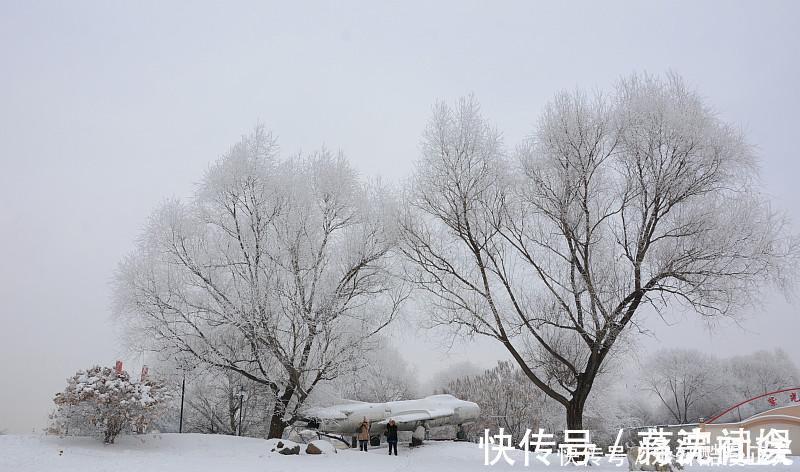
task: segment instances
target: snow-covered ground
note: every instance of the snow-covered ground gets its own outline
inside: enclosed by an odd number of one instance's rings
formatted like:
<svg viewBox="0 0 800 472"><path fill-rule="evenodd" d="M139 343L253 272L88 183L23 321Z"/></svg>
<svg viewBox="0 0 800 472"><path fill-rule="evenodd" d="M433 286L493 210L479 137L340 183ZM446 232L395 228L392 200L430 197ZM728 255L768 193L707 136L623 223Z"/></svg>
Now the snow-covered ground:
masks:
<svg viewBox="0 0 800 472"><path fill-rule="evenodd" d="M0 472L105 472L147 471L160 472L229 472L308 472L345 471L350 472L403 471L465 472L483 470L563 470L557 463L548 468L533 461L530 467L524 467L523 452L513 451L508 455L517 461L512 467L502 461L493 466L484 466L484 451L474 444L449 442L428 442L421 447L412 449L400 445L399 456L388 456L385 445L365 453L354 450L342 450L332 455L317 455L285 456L270 452L266 440L218 435L184 434L156 434L152 435L118 437L116 445L105 446L95 438L61 438L50 436L0 436ZM746 467L745 469L800 472L800 458L796 458L793 466L761 467ZM612 465L603 464L586 470L594 472L615 470L619 472L627 471L627 466L617 468ZM707 468L693 468L699 471Z"/></svg>

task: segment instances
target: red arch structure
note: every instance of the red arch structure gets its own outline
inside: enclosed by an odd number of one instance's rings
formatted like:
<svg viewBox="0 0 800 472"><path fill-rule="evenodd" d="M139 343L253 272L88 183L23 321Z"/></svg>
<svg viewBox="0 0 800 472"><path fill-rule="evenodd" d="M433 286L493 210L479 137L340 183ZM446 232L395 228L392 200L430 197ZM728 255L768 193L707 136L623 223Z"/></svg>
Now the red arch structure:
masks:
<svg viewBox="0 0 800 472"><path fill-rule="evenodd" d="M796 392L796 394L791 401L796 402L800 402L800 387L793 387L791 388L786 388L763 394L746 400L736 404L727 409L704 422L704 424L713 424L718 419L735 409L743 405L758 399L771 396L782 393Z"/></svg>

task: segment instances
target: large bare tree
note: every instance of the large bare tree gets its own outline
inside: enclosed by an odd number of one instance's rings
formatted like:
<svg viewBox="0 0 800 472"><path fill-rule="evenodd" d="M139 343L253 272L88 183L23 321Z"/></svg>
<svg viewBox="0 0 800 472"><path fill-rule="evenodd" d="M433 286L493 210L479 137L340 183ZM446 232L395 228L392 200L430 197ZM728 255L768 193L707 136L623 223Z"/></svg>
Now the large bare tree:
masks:
<svg viewBox="0 0 800 472"><path fill-rule="evenodd" d="M407 292L392 274L390 254L397 236L391 216L392 199L379 186L363 184L343 157L322 151L310 156L279 160L274 138L261 127L245 137L208 170L191 202L168 201L153 215L135 250L121 265L117 279L116 303L136 346L192 357L210 366L229 370L268 387L274 397L269 437L280 437L318 383L333 379L349 365L362 362L373 337L394 318Z"/></svg>
<svg viewBox="0 0 800 472"><path fill-rule="evenodd" d="M503 345L532 382L565 407L568 427L581 429L584 407L597 375L644 310L689 309L707 317L735 315L739 308L758 299L760 289L771 276L779 277L798 247L754 184L756 167L752 150L738 129L720 120L694 91L687 89L679 77L634 76L620 81L611 96L579 92L558 94L546 107L531 137L510 156L505 150L500 133L484 120L474 97L462 98L455 107L438 103L422 138L422 155L410 185L402 226L404 234L402 250L409 262L408 278L429 295L431 324L451 326L456 334L489 336Z"/></svg>

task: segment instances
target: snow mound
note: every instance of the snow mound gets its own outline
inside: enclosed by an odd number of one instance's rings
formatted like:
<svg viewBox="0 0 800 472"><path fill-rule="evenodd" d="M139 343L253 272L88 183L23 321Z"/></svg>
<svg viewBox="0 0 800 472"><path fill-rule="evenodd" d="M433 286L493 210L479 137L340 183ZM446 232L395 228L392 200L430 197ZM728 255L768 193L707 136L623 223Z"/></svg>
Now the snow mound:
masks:
<svg viewBox="0 0 800 472"><path fill-rule="evenodd" d="M291 429L287 438L292 441L302 444L306 444L318 438L319 436L317 431L308 429L297 430L295 429Z"/></svg>

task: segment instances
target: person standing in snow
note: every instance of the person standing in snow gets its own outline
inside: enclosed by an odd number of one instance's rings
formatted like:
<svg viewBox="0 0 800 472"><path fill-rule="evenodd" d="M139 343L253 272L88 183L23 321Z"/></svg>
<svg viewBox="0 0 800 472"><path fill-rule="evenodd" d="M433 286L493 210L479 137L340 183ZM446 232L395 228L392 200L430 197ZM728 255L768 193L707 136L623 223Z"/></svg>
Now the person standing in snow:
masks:
<svg viewBox="0 0 800 472"><path fill-rule="evenodd" d="M363 420L358 429L358 434L357 438L359 442L359 449L362 451L367 452L368 448L368 444L370 437L369 431L370 429L370 424L366 417L364 417Z"/></svg>
<svg viewBox="0 0 800 472"><path fill-rule="evenodd" d="M398 428L394 419L390 419L387 425L386 429L386 433L387 441L389 448L389 455L391 455L394 449L394 455L397 456L398 432Z"/></svg>

